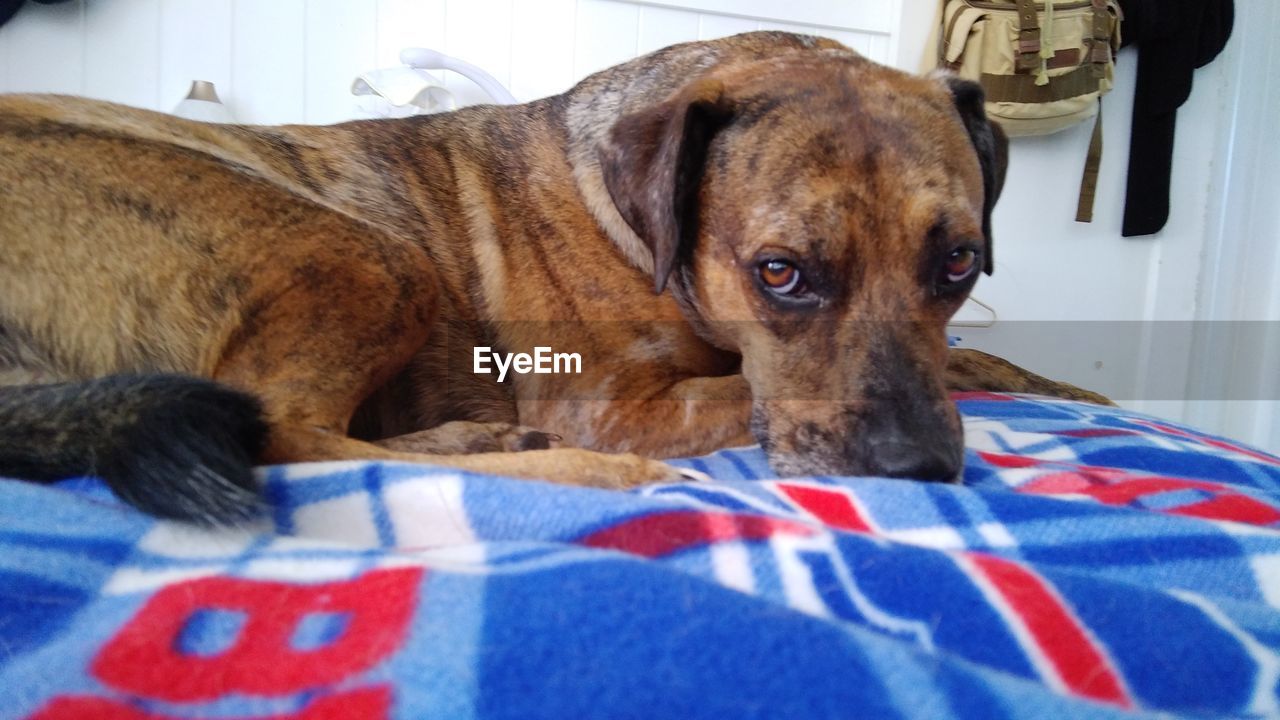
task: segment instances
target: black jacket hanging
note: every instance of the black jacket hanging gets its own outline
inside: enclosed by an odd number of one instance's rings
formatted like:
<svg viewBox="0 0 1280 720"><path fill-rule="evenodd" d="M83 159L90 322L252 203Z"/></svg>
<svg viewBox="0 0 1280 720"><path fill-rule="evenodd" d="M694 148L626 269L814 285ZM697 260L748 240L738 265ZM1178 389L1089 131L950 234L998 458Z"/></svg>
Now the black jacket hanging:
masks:
<svg viewBox="0 0 1280 720"><path fill-rule="evenodd" d="M1234 10L1232 0L1119 0L1124 13L1123 45L1138 45L1138 66L1122 234L1127 237L1157 233L1168 219L1171 167L1177 109L1188 99L1191 90L1193 71L1214 59L1224 47L1231 33Z"/></svg>
<svg viewBox="0 0 1280 720"><path fill-rule="evenodd" d="M2 25L15 15L23 4L24 0L0 0L0 25ZM47 5L68 1L66 0L34 0L39 3Z"/></svg>
<svg viewBox="0 0 1280 720"><path fill-rule="evenodd" d="M0 25L6 23L18 10L22 5L25 0L0 0Z"/></svg>

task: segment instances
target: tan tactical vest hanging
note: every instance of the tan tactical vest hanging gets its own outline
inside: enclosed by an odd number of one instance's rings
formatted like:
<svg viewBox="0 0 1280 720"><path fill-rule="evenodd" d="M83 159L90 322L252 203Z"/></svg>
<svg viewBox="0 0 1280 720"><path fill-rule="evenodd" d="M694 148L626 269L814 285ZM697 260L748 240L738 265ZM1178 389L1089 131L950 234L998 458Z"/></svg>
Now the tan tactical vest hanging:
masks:
<svg viewBox="0 0 1280 720"><path fill-rule="evenodd" d="M987 114L1011 136L1049 134L1097 116L1101 97L1113 87L1114 57L1120 43L1120 10L1115 0L944 0L938 63L965 78L979 82L985 90ZM1097 119L1082 181L1077 220L1090 221L1102 145L1101 122Z"/></svg>

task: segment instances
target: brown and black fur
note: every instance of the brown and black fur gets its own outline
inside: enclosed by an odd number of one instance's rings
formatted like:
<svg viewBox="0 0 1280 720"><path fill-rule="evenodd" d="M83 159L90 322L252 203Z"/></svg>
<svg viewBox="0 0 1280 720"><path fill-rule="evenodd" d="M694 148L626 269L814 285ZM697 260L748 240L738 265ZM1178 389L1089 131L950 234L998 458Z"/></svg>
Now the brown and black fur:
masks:
<svg viewBox="0 0 1280 720"><path fill-rule="evenodd" d="M834 42L782 33L755 33L675 46L591 76L564 94L519 106L471 108L444 115L317 127L214 126L90 100L44 96L0 97L0 385L85 381L121 373L175 373L206 378L256 397L267 426L256 462L365 458L424 460L463 468L609 487L680 477L670 467L650 459L705 452L732 442L761 441L779 472L868 473L947 480L959 472L961 437L947 389L948 365L967 370L965 388L1077 392L1021 371L1013 376L981 356L946 351L944 327L973 284L943 294L930 284L938 259L957 245L976 244L990 272L990 213L1003 178L1004 137L984 118L977 86L941 76L918 78L873 64ZM521 353L541 344L583 355L583 375L521 375L504 383L470 372L472 346ZM782 252L811 268L822 301L805 309L779 307L754 284L755 261L765 252ZM471 453L545 447L552 439L530 428L556 433L577 448ZM0 407L30 407L29 398L0 395Z"/></svg>

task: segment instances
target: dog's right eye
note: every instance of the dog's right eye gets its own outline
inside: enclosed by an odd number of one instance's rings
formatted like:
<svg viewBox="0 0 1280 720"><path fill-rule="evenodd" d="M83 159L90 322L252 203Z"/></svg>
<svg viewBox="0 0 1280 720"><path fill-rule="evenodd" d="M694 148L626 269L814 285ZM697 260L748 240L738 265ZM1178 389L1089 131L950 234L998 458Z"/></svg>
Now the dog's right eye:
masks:
<svg viewBox="0 0 1280 720"><path fill-rule="evenodd" d="M760 263L758 270L759 276L763 284L771 291L779 295L791 295L798 294L803 288L802 275L800 271L795 265L788 261L780 259L771 259Z"/></svg>
<svg viewBox="0 0 1280 720"><path fill-rule="evenodd" d="M978 269L980 253L974 248L962 246L952 250L944 259L937 278L935 288L942 292L951 292L965 286L967 281L972 279Z"/></svg>

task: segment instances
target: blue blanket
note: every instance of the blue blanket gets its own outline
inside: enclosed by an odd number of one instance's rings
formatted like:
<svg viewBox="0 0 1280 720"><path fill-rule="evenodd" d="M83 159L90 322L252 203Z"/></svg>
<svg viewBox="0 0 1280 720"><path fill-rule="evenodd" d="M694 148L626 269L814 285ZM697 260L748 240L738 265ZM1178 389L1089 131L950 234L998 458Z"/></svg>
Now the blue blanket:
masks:
<svg viewBox="0 0 1280 720"><path fill-rule="evenodd" d="M251 527L213 532L149 519L114 501L95 480L73 480L52 488L0 480L0 716L8 718L300 718L1003 718L1126 717L1159 712L1190 716L1280 717L1280 459L1174 424L1110 408L1006 395L962 396L968 454L963 487L865 478L772 478L758 447L682 461L716 481L658 486L621 494L401 464L330 463L263 468L272 516Z"/></svg>

